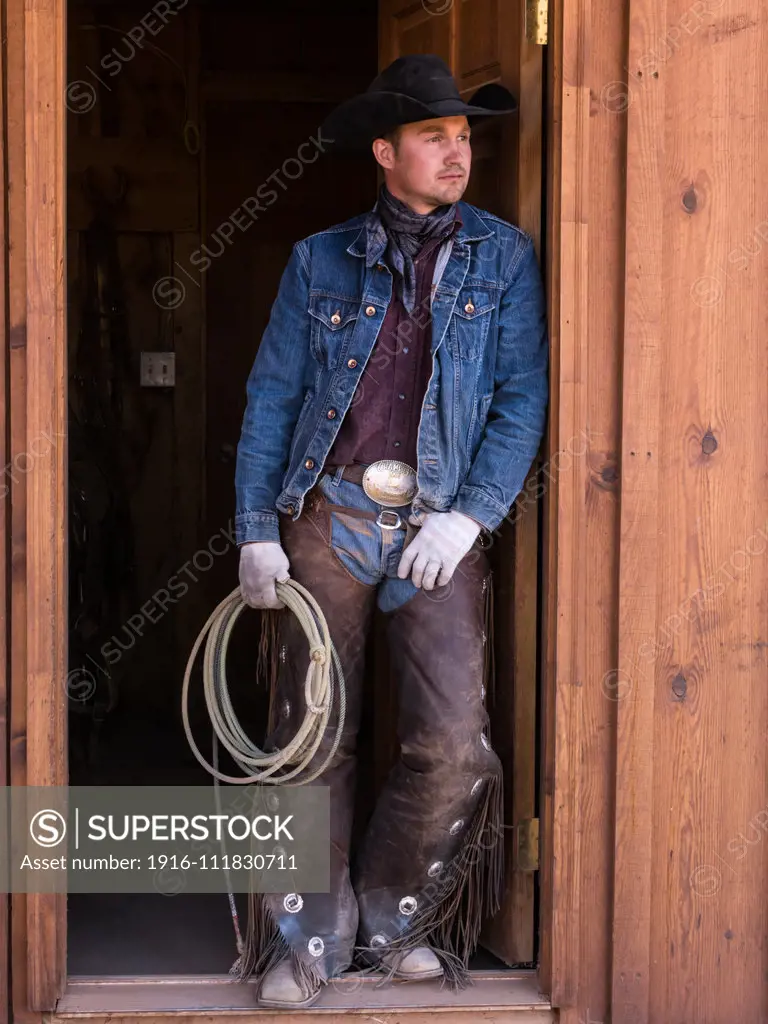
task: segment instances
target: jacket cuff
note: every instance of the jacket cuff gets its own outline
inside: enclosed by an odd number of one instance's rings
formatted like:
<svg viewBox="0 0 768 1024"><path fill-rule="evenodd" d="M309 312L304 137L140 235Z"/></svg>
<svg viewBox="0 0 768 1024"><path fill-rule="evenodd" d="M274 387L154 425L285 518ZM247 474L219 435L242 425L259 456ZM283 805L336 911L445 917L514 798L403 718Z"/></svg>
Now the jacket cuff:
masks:
<svg viewBox="0 0 768 1024"><path fill-rule="evenodd" d="M267 541L280 543L280 539L278 517L276 512L246 512L235 515L235 540L238 545L249 542L258 542Z"/></svg>
<svg viewBox="0 0 768 1024"><path fill-rule="evenodd" d="M487 492L475 487L466 484L461 486L454 502L451 508L470 517L480 524L486 531L490 533L497 529L507 514L509 510L496 502Z"/></svg>

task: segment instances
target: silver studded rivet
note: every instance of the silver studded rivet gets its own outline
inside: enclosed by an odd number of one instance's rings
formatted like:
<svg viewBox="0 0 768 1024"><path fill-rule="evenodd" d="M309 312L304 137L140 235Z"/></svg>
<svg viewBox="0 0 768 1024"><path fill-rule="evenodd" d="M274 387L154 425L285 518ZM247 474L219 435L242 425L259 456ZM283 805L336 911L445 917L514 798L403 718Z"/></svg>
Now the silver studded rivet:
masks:
<svg viewBox="0 0 768 1024"><path fill-rule="evenodd" d="M483 784L483 778L477 778L472 787L470 795L474 797L481 788Z"/></svg>
<svg viewBox="0 0 768 1024"><path fill-rule="evenodd" d="M301 895L297 893L288 893L284 899L283 904L286 911L293 914L299 912L303 905L303 899Z"/></svg>
<svg viewBox="0 0 768 1024"><path fill-rule="evenodd" d="M286 645L281 645L279 651L279 660L284 663L286 659Z"/></svg>
<svg viewBox="0 0 768 1024"><path fill-rule="evenodd" d="M490 750L491 748L490 742L487 736L483 733L481 736L481 742L483 746L486 750Z"/></svg>
<svg viewBox="0 0 768 1024"><path fill-rule="evenodd" d="M482 642L484 646L487 642L487 638L486 633L483 629L482 634Z"/></svg>
<svg viewBox="0 0 768 1024"><path fill-rule="evenodd" d="M312 936L308 942L308 952L314 957L319 957L323 954L325 946L323 940L318 936Z"/></svg>
<svg viewBox="0 0 768 1024"><path fill-rule="evenodd" d="M486 693L486 689L484 685L481 685L480 695L482 700L486 699L485 698Z"/></svg>
<svg viewBox="0 0 768 1024"><path fill-rule="evenodd" d="M409 916L413 914L417 908L417 901L415 897L411 896L406 896L399 901L398 908L401 914L405 916Z"/></svg>
<svg viewBox="0 0 768 1024"><path fill-rule="evenodd" d="M457 834L462 828L464 824L464 820L460 818L455 821L450 827L449 832L452 836L453 835Z"/></svg>
<svg viewBox="0 0 768 1024"><path fill-rule="evenodd" d="M284 718L289 718L291 710L291 705L289 700L285 700L282 705L282 714Z"/></svg>
<svg viewBox="0 0 768 1024"><path fill-rule="evenodd" d="M380 947L386 945L388 941L386 936L380 933L373 936L372 937L369 944L373 947Z"/></svg>
<svg viewBox="0 0 768 1024"><path fill-rule="evenodd" d="M439 874L443 867L443 861L434 861L429 867L426 874L430 877L434 877Z"/></svg>
<svg viewBox="0 0 768 1024"><path fill-rule="evenodd" d="M267 795L266 800L267 807L271 810L277 810L279 807L279 799L276 794L272 793Z"/></svg>

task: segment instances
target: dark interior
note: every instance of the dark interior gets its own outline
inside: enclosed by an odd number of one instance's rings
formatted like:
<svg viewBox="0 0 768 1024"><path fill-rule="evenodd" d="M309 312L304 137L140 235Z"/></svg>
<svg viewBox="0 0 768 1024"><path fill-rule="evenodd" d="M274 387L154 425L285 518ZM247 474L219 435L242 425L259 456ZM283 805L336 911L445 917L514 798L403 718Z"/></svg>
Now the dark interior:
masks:
<svg viewBox="0 0 768 1024"><path fill-rule="evenodd" d="M298 161L299 145L313 138L325 113L341 99L364 88L377 71L377 4L358 0L282 0L281 4L191 2L132 49L125 35L141 23L147 9L118 2L69 5L68 208L70 677L69 730L71 785L211 784L187 745L180 714L181 684L190 648L210 612L237 584L237 549L232 539L211 558L209 541L232 532L235 453L245 401L245 382L293 241L369 208L376 197L377 177L373 159ZM69 975L226 974L237 954L226 897L183 894L71 895L69 899ZM386 658L377 632L369 642L377 660L360 745L360 825L395 754L393 701L386 684ZM250 610L240 617L227 668L239 716L255 739L264 734L266 691L254 668L260 614ZM175 386L141 385L142 353L155 353L153 364L175 358ZM191 712L194 730L203 751L210 757L210 731L197 669ZM248 202L269 181L278 197L251 219ZM505 966L484 950L473 966ZM236 897L244 923L246 896Z"/></svg>

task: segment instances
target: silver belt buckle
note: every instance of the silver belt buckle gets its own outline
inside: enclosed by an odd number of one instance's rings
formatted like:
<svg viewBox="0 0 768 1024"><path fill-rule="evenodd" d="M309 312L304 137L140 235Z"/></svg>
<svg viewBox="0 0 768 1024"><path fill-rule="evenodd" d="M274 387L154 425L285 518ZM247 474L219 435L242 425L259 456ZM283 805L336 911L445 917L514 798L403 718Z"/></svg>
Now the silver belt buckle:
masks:
<svg viewBox="0 0 768 1024"><path fill-rule="evenodd" d="M402 520L398 512L388 509L382 509L377 516L376 522L382 529L391 530L399 529L402 525ZM390 518L385 519L385 517L394 517Z"/></svg>
<svg viewBox="0 0 768 1024"><path fill-rule="evenodd" d="M379 505L399 507L409 504L417 492L417 471L406 463L396 460L385 459L372 463L366 468L362 481L364 493Z"/></svg>

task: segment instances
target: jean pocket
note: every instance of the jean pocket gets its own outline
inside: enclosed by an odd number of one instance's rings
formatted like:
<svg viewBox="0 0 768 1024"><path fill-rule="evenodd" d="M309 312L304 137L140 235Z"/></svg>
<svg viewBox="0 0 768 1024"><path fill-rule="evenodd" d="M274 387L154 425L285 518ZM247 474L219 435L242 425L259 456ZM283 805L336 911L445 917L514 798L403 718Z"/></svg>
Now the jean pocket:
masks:
<svg viewBox="0 0 768 1024"><path fill-rule="evenodd" d="M458 355L464 360L476 360L483 351L496 306L496 295L492 289L469 285L462 288L457 297L453 315L451 319L451 335Z"/></svg>

